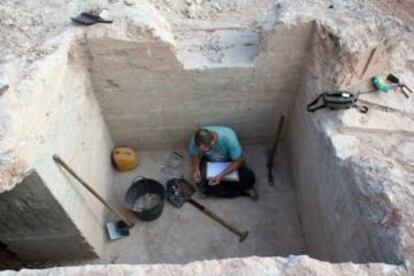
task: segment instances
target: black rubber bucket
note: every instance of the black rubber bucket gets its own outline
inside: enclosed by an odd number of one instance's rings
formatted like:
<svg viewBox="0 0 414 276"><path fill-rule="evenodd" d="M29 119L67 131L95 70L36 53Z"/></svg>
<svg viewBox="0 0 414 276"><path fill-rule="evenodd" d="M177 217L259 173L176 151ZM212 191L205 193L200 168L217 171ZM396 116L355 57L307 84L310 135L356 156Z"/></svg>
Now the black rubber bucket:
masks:
<svg viewBox="0 0 414 276"><path fill-rule="evenodd" d="M156 219L161 216L163 210L165 195L165 190L162 184L154 180L145 178L136 178L128 189L125 195L124 201L125 207L132 211L138 218L144 221L152 221ZM154 197L160 202L155 202L154 206L147 209L143 208L142 210L138 211L134 205L139 201L141 197L147 196L149 195L154 196L154 194L159 196Z"/></svg>

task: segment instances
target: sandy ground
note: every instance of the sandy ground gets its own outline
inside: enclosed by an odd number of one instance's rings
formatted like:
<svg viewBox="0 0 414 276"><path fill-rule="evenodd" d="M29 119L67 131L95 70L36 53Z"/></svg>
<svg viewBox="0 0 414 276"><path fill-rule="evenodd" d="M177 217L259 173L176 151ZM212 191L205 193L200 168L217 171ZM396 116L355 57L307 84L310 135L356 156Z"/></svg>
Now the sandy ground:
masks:
<svg viewBox="0 0 414 276"><path fill-rule="evenodd" d="M189 204L184 205L181 209L176 209L165 200L163 214L157 220L150 222L140 221L135 215L124 208L123 200L126 191L135 177L140 176L154 179L164 184L164 176L160 169L165 159L172 151L149 151L139 152L140 164L137 169L131 172L116 174L116 180L108 197L110 205L120 211L135 224L128 237L114 241L108 240L103 256L99 259L94 260L39 263L22 263L10 256L0 256L3 260L7 260L4 268L44 268L58 266L74 266L90 264L152 264L161 263L184 264L192 261L236 257L259 256L283 256L308 254L297 211L286 145L281 144L275 160L275 167L274 171L275 185L269 186L267 180L266 156L269 146L261 145L251 145L245 147L246 162L255 173L257 181L255 186L259 195L259 201L255 202L249 198L241 197L233 199L209 198L201 198L197 192L193 198L243 230L249 230L249 236L243 243L239 243L238 237L233 234ZM184 167L184 175L187 180L191 180L191 165L187 158ZM107 214L107 221L118 221L112 214ZM176 150L180 153L187 157L186 150Z"/></svg>
<svg viewBox="0 0 414 276"><path fill-rule="evenodd" d="M297 217L294 194L290 185L291 181L288 173L286 153L280 157L280 173L276 175L280 186L272 187L267 186L265 164L265 146L247 147L249 164L258 174L258 188L262 199L256 203L244 198L232 200L206 199L201 202L251 232L249 239L243 244L239 244L233 235L201 214L189 205L180 210L175 209L167 203L162 217L153 223L144 223L131 216L137 223L130 236L123 240L109 243L105 255L98 263L184 263L192 260L254 255L266 256L296 254L306 253L303 238ZM17 57L25 57L29 62L48 53L48 49L40 49L43 39L59 32L61 28L72 24L67 20L76 7L65 8L61 14L52 13L52 6L45 10L37 8L45 1L31 2L6 1L1 6L0 24L8 28L2 28L1 41L2 46L0 64L5 64ZM233 23L240 17L239 25L255 27L262 18L266 18L266 14L272 5L270 1L245 1L193 1L189 4L183 1L152 0L159 5L160 11L172 20L173 30L183 26L182 21L189 19L212 22L231 18ZM142 164L137 171L126 174L119 174L113 192L114 204L121 208L123 195L136 174L159 179L159 166L168 152L142 152L141 157ZM414 21L414 1L370 0L385 13L396 17L408 24L407 30L408 34ZM63 16L66 22L62 27L59 22ZM15 11L17 5L25 8Z"/></svg>
<svg viewBox="0 0 414 276"><path fill-rule="evenodd" d="M282 148L281 154L276 158L276 186L269 186L267 182L266 155L267 147L259 145L246 147L246 158L249 165L255 172L257 177L257 187L260 197L259 202L254 202L250 198L222 199L212 198L202 199L196 194L194 198L209 208L243 229L247 229L250 233L246 241L242 243L238 243L238 237L204 215L199 210L188 204L178 210L165 201L165 208L161 217L153 222L140 222L131 212L124 213L136 223L129 237L116 241L109 241L104 256L95 263L125 263L129 264L172 263L185 263L196 260L215 259L230 257L259 256L287 256L291 254L305 254L306 250L296 208L295 198L291 181L287 157L286 148ZM144 176L162 181L163 178L159 168L170 151L150 151L139 153L141 161L139 168L132 172L117 174L111 198L115 207L121 209L125 191L131 184L135 176ZM184 168L186 179L190 180L191 169L188 159ZM186 154L184 150L180 150L181 154Z"/></svg>
<svg viewBox="0 0 414 276"><path fill-rule="evenodd" d="M277 4L273 1L265 0L247 1L249 0L188 0L182 1L160 0L150 0L160 12L172 23L173 29L185 24L185 21L203 21L214 25L215 22L231 22L235 24L253 27L259 25L269 14L273 15L274 11L273 7Z"/></svg>
<svg viewBox="0 0 414 276"><path fill-rule="evenodd" d="M371 2L375 4L378 8L380 8L383 13L397 18L401 20L405 23L407 24L414 25L414 1L410 0L371 0Z"/></svg>

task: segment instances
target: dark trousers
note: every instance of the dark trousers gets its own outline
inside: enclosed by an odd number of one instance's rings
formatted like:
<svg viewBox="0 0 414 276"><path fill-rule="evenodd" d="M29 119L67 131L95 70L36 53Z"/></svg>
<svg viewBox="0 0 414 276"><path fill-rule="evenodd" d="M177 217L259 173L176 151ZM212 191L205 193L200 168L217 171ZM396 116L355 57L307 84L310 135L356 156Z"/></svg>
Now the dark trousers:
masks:
<svg viewBox="0 0 414 276"><path fill-rule="evenodd" d="M213 186L208 185L208 180L206 177L206 166L207 161L203 158L200 163L201 181L200 183L197 183L197 185L201 191L208 196L221 197L228 198L232 198L240 196L249 196L246 190L250 189L254 186L255 182L255 173L251 170L243 163L239 169L239 182L229 181L221 181L220 184Z"/></svg>

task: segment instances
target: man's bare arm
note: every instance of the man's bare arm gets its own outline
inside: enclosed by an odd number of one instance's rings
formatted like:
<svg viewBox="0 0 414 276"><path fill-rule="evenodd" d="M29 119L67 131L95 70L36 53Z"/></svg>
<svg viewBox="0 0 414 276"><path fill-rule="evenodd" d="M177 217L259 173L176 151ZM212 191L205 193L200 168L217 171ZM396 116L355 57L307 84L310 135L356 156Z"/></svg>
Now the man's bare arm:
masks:
<svg viewBox="0 0 414 276"><path fill-rule="evenodd" d="M199 182L201 181L200 165L201 158L196 156L190 156L190 158L193 168L193 175L194 181Z"/></svg>
<svg viewBox="0 0 414 276"><path fill-rule="evenodd" d="M199 167L201 158L196 156L190 156L190 158L193 168L194 171L199 170Z"/></svg>

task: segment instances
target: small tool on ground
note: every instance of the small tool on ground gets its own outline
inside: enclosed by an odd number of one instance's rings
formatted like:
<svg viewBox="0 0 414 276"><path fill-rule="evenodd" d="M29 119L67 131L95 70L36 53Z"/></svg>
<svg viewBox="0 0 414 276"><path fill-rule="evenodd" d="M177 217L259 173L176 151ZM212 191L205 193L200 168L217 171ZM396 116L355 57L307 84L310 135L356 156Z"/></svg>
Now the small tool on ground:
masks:
<svg viewBox="0 0 414 276"><path fill-rule="evenodd" d="M382 91L380 92L388 93L388 92L390 89L390 85L386 83L386 81L383 77L379 76L373 76L371 80L373 87L374 85L375 90L371 90L366 92L361 93L364 94L374 92L377 90Z"/></svg>
<svg viewBox="0 0 414 276"><path fill-rule="evenodd" d="M197 190L184 179L182 178L178 179L177 177L176 179L172 179L167 182L167 198L170 203L177 208L181 208L187 201L208 216L226 228L239 237L239 242L243 242L248 236L248 231L242 231L238 229L234 226L205 207L191 198L194 193Z"/></svg>
<svg viewBox="0 0 414 276"><path fill-rule="evenodd" d="M393 74L389 74L386 79L392 83L396 84L396 87L400 88L400 92L403 93L406 98L409 98L409 96L408 92L412 94L414 93L408 86L400 82L399 78L398 78L394 75Z"/></svg>
<svg viewBox="0 0 414 276"><path fill-rule="evenodd" d="M414 93L407 85L400 82L399 78L392 74L390 74L385 78L381 76L373 76L371 80L372 86L373 84L374 89L373 89L366 91L360 93L360 95L366 94L373 93L380 91L384 93L388 93L391 89L395 88L399 88L399 91L407 98L409 98L409 93L413 94ZM392 85L386 82L387 81L394 84L395 85Z"/></svg>
<svg viewBox="0 0 414 276"><path fill-rule="evenodd" d="M273 144L272 148L268 153L267 167L268 169L268 179L269 185L273 186L274 184L273 172L274 162L274 158L277 151L278 146L280 139L281 134L284 122L285 117L283 114L280 119L279 124Z"/></svg>
<svg viewBox="0 0 414 276"><path fill-rule="evenodd" d="M92 194L107 208L115 215L121 219L121 220L115 223L113 222L107 222L106 225L107 232L110 239L113 240L119 239L124 237L129 236L129 229L135 225L132 223L120 213L113 208L89 185L76 174L69 166L66 162L61 159L58 155L54 154L53 157L54 161L60 165L68 172L77 180Z"/></svg>

